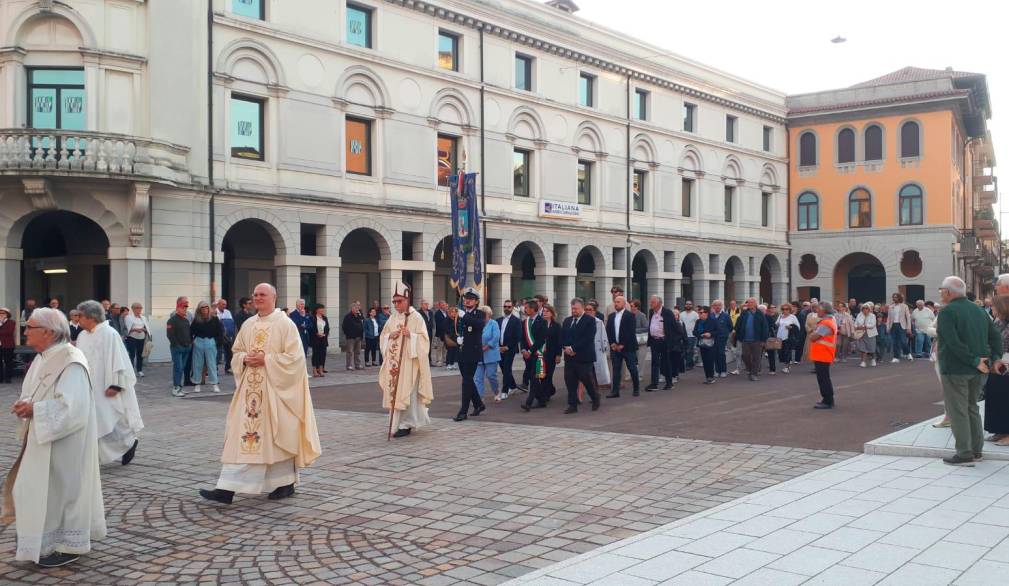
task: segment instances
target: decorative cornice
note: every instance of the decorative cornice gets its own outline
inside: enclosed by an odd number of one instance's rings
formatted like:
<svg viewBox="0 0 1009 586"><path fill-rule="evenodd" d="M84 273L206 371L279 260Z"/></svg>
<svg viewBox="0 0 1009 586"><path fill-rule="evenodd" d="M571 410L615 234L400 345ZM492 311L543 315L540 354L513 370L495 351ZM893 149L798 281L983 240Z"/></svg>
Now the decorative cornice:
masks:
<svg viewBox="0 0 1009 586"><path fill-rule="evenodd" d="M386 0L386 2L424 13L429 16L471 28L563 58L629 77L636 81L650 84L756 116L781 124L785 124L786 118L766 111L721 97L637 70L538 38L470 16L437 6L422 0Z"/></svg>
<svg viewBox="0 0 1009 586"><path fill-rule="evenodd" d="M33 209L38 210L57 210L58 206L53 193L51 184L49 180L44 178L22 178L22 183L24 188L24 192L30 199Z"/></svg>

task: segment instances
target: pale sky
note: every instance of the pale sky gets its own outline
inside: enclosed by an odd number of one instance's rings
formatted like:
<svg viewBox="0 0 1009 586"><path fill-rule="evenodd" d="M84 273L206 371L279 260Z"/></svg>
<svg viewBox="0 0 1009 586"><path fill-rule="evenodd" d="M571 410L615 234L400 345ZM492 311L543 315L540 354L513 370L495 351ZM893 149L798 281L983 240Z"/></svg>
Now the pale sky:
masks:
<svg viewBox="0 0 1009 586"><path fill-rule="evenodd" d="M643 41L754 82L791 94L845 87L907 66L940 69L950 66L954 69L986 74L993 115L989 122L998 162L1009 170L1009 30L1009 4L984 0L939 1L849 0L843 3L790 0L689 0L575 0L581 9L576 16L595 21ZM1008 190L1000 189L999 207L1003 218L1009 213ZM829 41L839 35L848 40L836 45ZM995 168L995 175L1009 175Z"/></svg>

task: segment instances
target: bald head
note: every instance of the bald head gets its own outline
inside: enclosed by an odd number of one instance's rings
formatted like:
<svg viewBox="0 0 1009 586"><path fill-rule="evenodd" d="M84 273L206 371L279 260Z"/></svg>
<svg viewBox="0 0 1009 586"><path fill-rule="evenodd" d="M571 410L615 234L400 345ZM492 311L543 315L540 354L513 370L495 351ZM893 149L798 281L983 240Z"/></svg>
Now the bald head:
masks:
<svg viewBox="0 0 1009 586"><path fill-rule="evenodd" d="M253 294L253 300L254 306L257 312L261 317L265 317L271 314L276 309L277 293L275 287L268 283L260 283L255 288Z"/></svg>

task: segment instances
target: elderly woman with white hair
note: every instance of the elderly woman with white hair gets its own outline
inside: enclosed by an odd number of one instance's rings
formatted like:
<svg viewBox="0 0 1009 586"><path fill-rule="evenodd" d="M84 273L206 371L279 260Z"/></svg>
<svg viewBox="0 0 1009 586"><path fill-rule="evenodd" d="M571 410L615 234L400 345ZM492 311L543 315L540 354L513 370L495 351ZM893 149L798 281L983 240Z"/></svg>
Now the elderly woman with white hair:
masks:
<svg viewBox="0 0 1009 586"><path fill-rule="evenodd" d="M482 333L481 340L483 355L483 360L477 366L474 375L474 382L481 399L484 395L484 379L489 379L492 392L497 403L501 400L498 382L498 366L501 360L499 343L500 337L500 327L493 317L493 311L488 305L482 305L477 309L485 314L485 323Z"/></svg>
<svg viewBox="0 0 1009 586"><path fill-rule="evenodd" d="M861 357L860 367L865 368L868 361L872 367L876 366L877 339L878 335L876 319L871 301L862 304L860 313L854 320L854 347Z"/></svg>

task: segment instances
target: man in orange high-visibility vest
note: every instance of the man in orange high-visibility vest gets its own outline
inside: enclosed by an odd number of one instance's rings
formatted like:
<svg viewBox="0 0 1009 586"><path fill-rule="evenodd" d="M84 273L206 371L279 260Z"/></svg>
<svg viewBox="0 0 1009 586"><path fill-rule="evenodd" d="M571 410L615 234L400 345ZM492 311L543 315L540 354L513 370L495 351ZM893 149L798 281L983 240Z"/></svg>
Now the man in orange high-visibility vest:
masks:
<svg viewBox="0 0 1009 586"><path fill-rule="evenodd" d="M818 304L817 310L820 320L810 336L810 357L813 362L822 400L813 407L817 409L832 409L834 405L834 395L832 383L830 376L830 366L834 361L836 350L835 346L837 331L837 326L833 316L832 303L823 301Z"/></svg>

